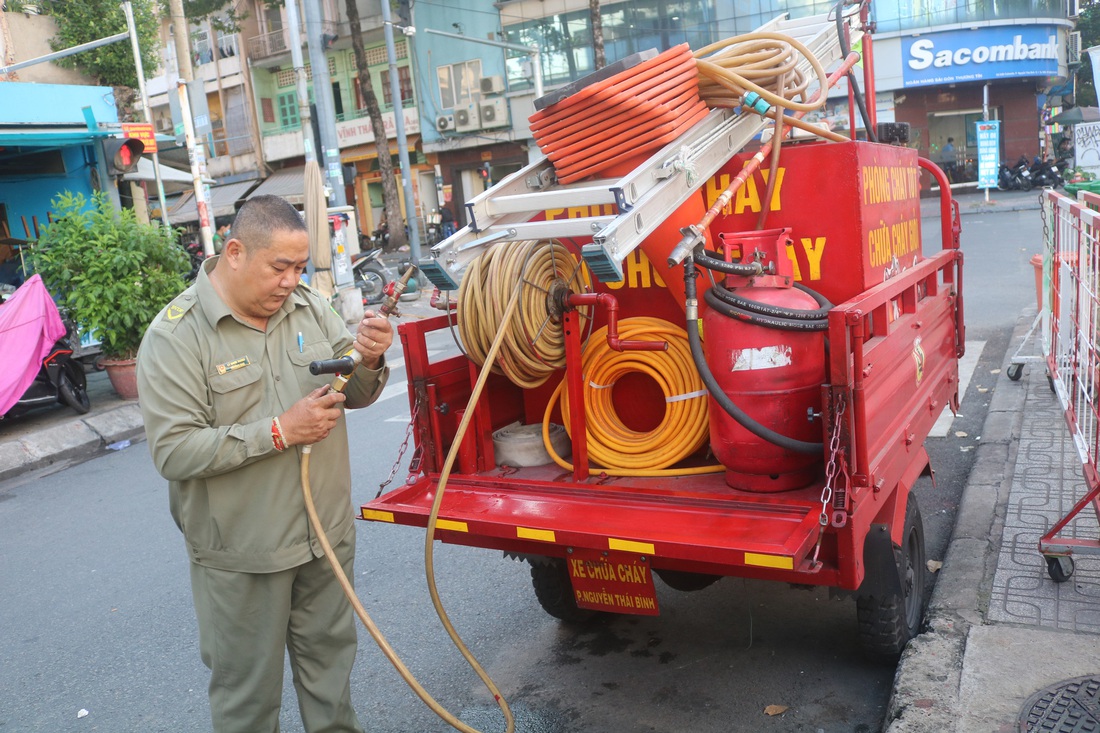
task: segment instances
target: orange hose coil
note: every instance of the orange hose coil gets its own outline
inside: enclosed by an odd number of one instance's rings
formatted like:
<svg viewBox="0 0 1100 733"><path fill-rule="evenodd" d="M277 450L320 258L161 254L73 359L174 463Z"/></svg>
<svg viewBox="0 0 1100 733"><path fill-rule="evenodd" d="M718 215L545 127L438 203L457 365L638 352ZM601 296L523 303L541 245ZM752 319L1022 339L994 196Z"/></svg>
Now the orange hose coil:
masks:
<svg viewBox="0 0 1100 733"><path fill-rule="evenodd" d="M596 175L624 161L662 147L705 116L709 111L698 95L698 79L695 60L686 44L681 44L631 68L588 86L531 116L529 120L533 136L542 151L554 165L559 183L566 184Z"/></svg>
<svg viewBox="0 0 1100 733"><path fill-rule="evenodd" d="M691 356L685 331L669 322L651 317L633 317L619 321L619 337L624 340L667 341L668 351L613 351L607 342L607 327L600 329L591 335L582 357L588 454L611 475L641 476L686 475L723 471L723 466L714 465L666 470L692 455L707 443L709 437L708 396ZM658 384L665 397L665 412L659 424L650 431L640 431L627 427L615 411L612 388L618 379L630 373L646 374ZM547 427L556 400L562 412L562 421L569 432L571 423L567 380L563 379L550 399L543 421L544 444L557 464L571 471L573 467L554 452L548 440Z"/></svg>

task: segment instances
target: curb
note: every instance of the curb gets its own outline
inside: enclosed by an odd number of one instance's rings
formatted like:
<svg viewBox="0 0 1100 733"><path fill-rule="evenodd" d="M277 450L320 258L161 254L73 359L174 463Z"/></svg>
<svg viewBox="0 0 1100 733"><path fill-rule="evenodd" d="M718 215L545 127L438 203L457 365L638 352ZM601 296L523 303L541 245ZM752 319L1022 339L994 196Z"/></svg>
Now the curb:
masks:
<svg viewBox="0 0 1100 733"><path fill-rule="evenodd" d="M927 630L915 637L905 650L898 666L884 724L885 733L942 733L955 730L958 720L964 655L971 627L985 625L982 599L988 595L1000 549L1002 524L1022 433L1023 409L1028 382L1011 382L1004 367L1010 357L1006 351L983 426L974 464L962 493L951 538L925 616ZM1035 315L1031 307L1018 320L1009 344L1020 344Z"/></svg>
<svg viewBox="0 0 1100 733"><path fill-rule="evenodd" d="M62 461L91 458L105 450L109 445L126 440L136 441L144 438L144 426L140 410L136 402L111 410L53 426L16 440L0 443L0 482L28 472L48 467Z"/></svg>

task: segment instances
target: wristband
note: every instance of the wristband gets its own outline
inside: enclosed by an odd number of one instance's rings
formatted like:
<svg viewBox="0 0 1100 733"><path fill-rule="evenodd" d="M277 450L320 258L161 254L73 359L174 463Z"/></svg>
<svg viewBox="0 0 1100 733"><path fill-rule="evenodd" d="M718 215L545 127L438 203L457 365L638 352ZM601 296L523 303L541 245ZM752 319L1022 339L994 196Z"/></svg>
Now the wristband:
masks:
<svg viewBox="0 0 1100 733"><path fill-rule="evenodd" d="M272 442L275 449L280 452L284 451L287 447L287 444L283 435L279 419L277 416L272 419L271 430Z"/></svg>

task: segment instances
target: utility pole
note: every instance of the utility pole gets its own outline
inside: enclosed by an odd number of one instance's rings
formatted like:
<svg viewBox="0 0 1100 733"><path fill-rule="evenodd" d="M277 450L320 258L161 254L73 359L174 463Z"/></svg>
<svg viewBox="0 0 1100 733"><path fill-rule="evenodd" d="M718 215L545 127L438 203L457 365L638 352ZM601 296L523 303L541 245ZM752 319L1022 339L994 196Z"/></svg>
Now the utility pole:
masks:
<svg viewBox="0 0 1100 733"><path fill-rule="evenodd" d="M405 214L409 232L410 255L414 264L418 264L420 259L419 229L416 216L412 187L412 172L403 120L403 102L401 96L391 14L388 0L382 0L381 7L383 20L384 36L386 44L391 94L404 194Z"/></svg>
<svg viewBox="0 0 1100 733"><path fill-rule="evenodd" d="M318 159L330 190L329 206L345 206L347 202L339 153L338 137L335 124L335 107L323 36L324 32L318 0L303 0L306 18L306 32L313 79L317 113L317 120L322 148Z"/></svg>
<svg viewBox="0 0 1100 733"><path fill-rule="evenodd" d="M307 77L301 47L301 38L300 23L296 0L286 0L285 6L289 25L291 57L295 72L299 118L302 128L305 160L308 162L317 160L313 144L312 125L308 94Z"/></svg>
<svg viewBox="0 0 1100 733"><path fill-rule="evenodd" d="M205 154L201 142L196 140L190 102L188 96L188 83L193 80L189 33L189 23L185 17L182 0L169 0L170 15L173 27L179 77L176 88L180 98L180 109L184 124L186 142L195 194L200 232L204 252L207 257L214 256L213 241L213 231L209 215L208 188L204 181L206 174ZM204 81L201 92L205 95Z"/></svg>
<svg viewBox="0 0 1100 733"><path fill-rule="evenodd" d="M123 7L127 22L135 64L140 96L143 109L143 115L146 123L152 127L153 121L145 81L139 45L132 7L130 0L125 0ZM159 204L160 206L162 223L167 228L171 226L168 217L164 188L159 163L158 152L154 149L152 157Z"/></svg>

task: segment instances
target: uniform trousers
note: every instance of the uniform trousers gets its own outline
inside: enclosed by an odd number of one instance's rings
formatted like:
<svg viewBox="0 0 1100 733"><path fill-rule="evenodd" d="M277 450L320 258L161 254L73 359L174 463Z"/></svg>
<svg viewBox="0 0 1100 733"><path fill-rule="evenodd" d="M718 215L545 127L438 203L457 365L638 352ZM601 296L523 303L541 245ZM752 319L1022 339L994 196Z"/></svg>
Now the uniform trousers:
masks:
<svg viewBox="0 0 1100 733"><path fill-rule="evenodd" d="M357 648L354 614L326 559L321 557L291 569L270 573L245 573L219 570L191 563L192 590L198 623L201 659L211 671L209 694L214 733L278 733L283 683L285 653L289 653L301 718L307 733L363 732L350 701L350 674ZM355 529L333 547L349 579L354 578Z"/></svg>

